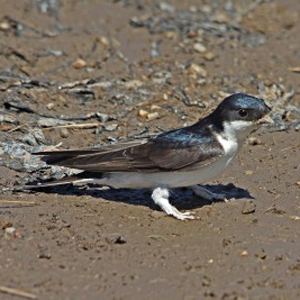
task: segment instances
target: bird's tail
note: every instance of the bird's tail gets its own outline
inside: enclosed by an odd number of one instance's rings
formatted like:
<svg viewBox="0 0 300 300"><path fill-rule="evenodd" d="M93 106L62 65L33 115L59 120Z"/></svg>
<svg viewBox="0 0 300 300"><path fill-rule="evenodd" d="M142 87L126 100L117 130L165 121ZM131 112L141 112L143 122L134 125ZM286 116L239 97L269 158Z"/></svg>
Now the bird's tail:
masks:
<svg viewBox="0 0 300 300"><path fill-rule="evenodd" d="M74 175L65 177L59 180L52 181L26 185L14 187L10 190L17 191L28 190L35 189L51 187L62 185L71 184L78 184L91 183L98 182L102 179L104 178L104 174L99 172L91 172L85 171Z"/></svg>

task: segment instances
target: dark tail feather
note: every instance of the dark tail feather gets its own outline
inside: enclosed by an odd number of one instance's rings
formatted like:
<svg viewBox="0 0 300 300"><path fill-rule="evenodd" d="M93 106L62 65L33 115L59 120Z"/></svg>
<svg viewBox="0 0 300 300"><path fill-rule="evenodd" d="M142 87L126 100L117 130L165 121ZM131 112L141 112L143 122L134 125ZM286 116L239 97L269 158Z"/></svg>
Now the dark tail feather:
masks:
<svg viewBox="0 0 300 300"><path fill-rule="evenodd" d="M6 188L1 189L1 191L13 191L11 192L23 191L27 190L44 188L57 186L62 185L70 184L75 182L76 181L79 183L78 179L76 179L72 176L73 177L67 177L60 180L47 182L34 184L23 185Z"/></svg>
<svg viewBox="0 0 300 300"><path fill-rule="evenodd" d="M42 155L44 156L40 159L50 165L56 165L65 160L68 159L78 156L83 155L87 155L94 154L98 152L101 152L101 150L93 148L92 149L88 149L80 150L81 149L75 150L70 150L52 151L36 152L31 154L38 155Z"/></svg>
<svg viewBox="0 0 300 300"><path fill-rule="evenodd" d="M17 187L17 190L21 190L36 189L41 188L50 187L68 184L75 183L87 183L92 182L96 179L101 179L104 177L103 173L97 172L89 172L85 171L75 175L67 177L65 177L59 180L41 183L39 183L35 185L26 185L19 187Z"/></svg>
<svg viewBox="0 0 300 300"><path fill-rule="evenodd" d="M49 165L58 165L65 160L71 158L75 156L65 155L46 155L40 159Z"/></svg>

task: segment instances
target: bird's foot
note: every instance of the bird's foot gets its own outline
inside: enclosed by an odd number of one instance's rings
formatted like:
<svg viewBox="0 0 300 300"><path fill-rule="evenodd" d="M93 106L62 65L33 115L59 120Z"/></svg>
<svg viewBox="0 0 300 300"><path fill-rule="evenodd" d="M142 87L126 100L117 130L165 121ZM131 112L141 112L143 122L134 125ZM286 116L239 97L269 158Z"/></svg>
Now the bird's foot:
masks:
<svg viewBox="0 0 300 300"><path fill-rule="evenodd" d="M152 198L157 205L168 215L180 220L190 220L195 219L197 218L191 214L193 213L187 212L182 212L178 211L175 207L171 205L168 198L169 198L169 192L167 188L157 187L159 188L154 189L153 193L152 194Z"/></svg>
<svg viewBox="0 0 300 300"><path fill-rule="evenodd" d="M172 208L171 210L165 211L167 214L168 215L177 218L175 219L184 220L192 220L197 218L191 214L193 213L187 212L182 212L178 211L175 207L171 206Z"/></svg>
<svg viewBox="0 0 300 300"><path fill-rule="evenodd" d="M192 186L192 189L196 195L204 199L208 200L212 202L215 200L224 201L224 202L228 202L230 201L226 198L226 194L220 193L215 193L208 190L198 185L194 185L196 186Z"/></svg>

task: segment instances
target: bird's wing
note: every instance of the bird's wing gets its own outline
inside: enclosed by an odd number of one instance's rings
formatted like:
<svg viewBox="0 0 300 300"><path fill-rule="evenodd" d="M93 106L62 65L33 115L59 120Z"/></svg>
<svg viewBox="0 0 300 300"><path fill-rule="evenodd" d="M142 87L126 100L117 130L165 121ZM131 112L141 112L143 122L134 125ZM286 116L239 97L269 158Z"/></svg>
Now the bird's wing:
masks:
<svg viewBox="0 0 300 300"><path fill-rule="evenodd" d="M51 164L55 165L64 160L69 159L73 157L79 157L93 155L98 154L98 155L102 154L102 155L119 151L138 145L140 145L149 141L145 139L144 140L132 141L124 143L121 143L113 145L105 145L100 148L88 148L70 149L51 151L46 151L31 153L37 155L44 155L43 159L47 164Z"/></svg>
<svg viewBox="0 0 300 300"><path fill-rule="evenodd" d="M179 140L176 136L171 138L167 135L163 135L148 141L138 141L127 144L123 144L100 149L73 150L49 152L40 152L35 154L42 155L46 155L43 160L47 163L93 172L137 172L178 171L189 171L201 168L219 159L224 153L222 148L215 139L182 139L182 135Z"/></svg>

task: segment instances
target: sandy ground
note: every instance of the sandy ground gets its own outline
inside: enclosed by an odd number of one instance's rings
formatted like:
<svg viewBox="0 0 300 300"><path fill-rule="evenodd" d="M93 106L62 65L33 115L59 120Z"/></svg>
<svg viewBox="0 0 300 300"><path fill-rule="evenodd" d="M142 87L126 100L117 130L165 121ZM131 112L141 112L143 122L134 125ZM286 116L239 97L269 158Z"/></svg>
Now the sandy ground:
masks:
<svg viewBox="0 0 300 300"><path fill-rule="evenodd" d="M237 10L231 16L221 2L189 1L170 1L168 6L155 1L70 1L47 1L28 1L20 3L16 1L0 1L0 61L1 65L0 90L1 116L10 115L13 121L1 119L1 144L7 141L25 141L32 149L62 143L61 148L89 146L122 140L144 133L154 133L192 123L212 109L228 93L241 91L263 96L275 106L275 98L282 99L284 107L300 107L299 79L300 11L298 1L262 1L252 7L243 1L228 2ZM211 204L194 196L188 189L177 189L172 195L172 202L181 210L192 210L199 219L194 221L182 222L166 216L155 207L150 198L150 191L100 190L95 186L71 187L35 192L3 192L0 197L0 299L128 299L215 299L230 300L253 299L272 300L300 298L300 245L299 237L300 215L300 132L292 128L277 128L264 128L254 134L256 143L247 143L235 161L225 173L209 184L226 192L238 190L237 198L228 203L219 202ZM169 21L180 11L192 12L201 8L219 20L215 24L229 23L235 17L239 30L224 30L224 35L204 36L202 42L208 48L195 50L195 36L199 33L163 30L161 15ZM51 176L51 172L15 167L6 153L0 151L3 164L0 168L0 187L11 187L24 182ZM66 130L45 123L43 116L80 116L99 111L108 116L108 120L101 120L102 125ZM285 111L277 106L281 121L291 124L299 119L296 110ZM36 128L42 131L47 141L29 143L29 133ZM154 27L136 26L137 20L145 20L150 17L157 17ZM177 93L183 86L194 106L187 105ZM33 111L11 110L12 103L24 104ZM156 114L154 119L141 117L140 109ZM30 293L19 296L11 294L17 291ZM86 120L77 123L94 123L100 120ZM3 287L13 288L4 294ZM98 85L87 83L92 78ZM288 98L291 89L295 94Z"/></svg>

